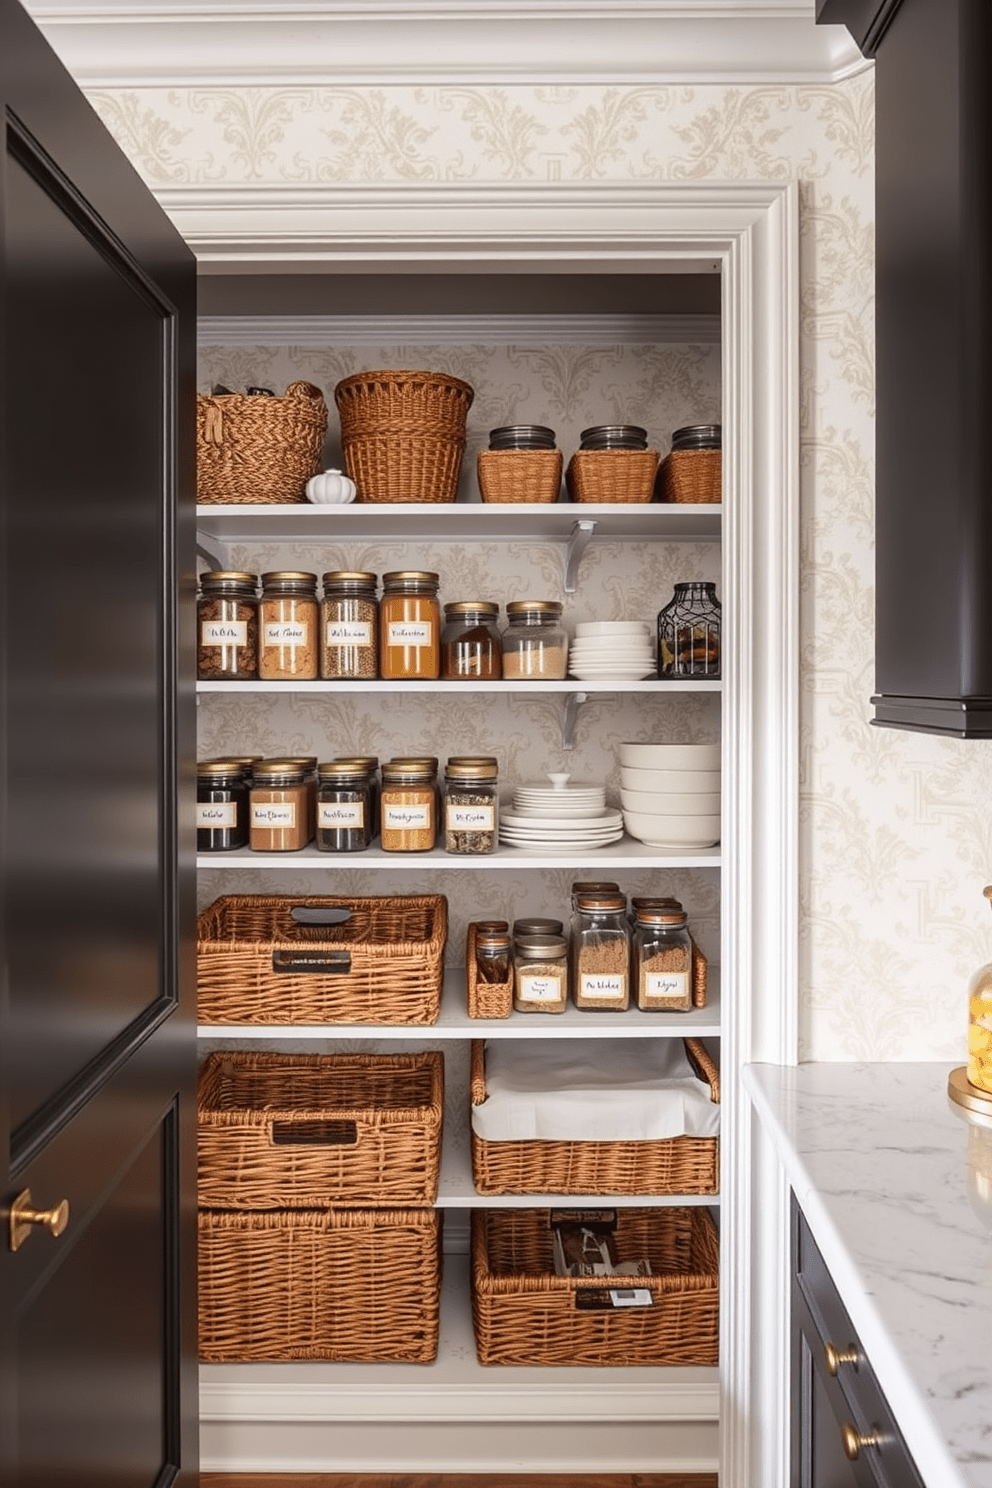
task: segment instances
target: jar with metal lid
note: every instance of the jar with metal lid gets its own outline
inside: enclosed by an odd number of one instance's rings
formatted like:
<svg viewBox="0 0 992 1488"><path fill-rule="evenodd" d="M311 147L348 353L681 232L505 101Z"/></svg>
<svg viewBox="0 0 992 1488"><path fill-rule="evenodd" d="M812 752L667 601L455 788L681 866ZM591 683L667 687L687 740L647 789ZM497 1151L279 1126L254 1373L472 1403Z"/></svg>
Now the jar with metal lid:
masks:
<svg viewBox="0 0 992 1488"><path fill-rule="evenodd" d="M317 580L314 573L291 571L276 571L262 574L262 593L259 608L260 647L259 652L259 678L263 680L313 680L318 677L319 643Z"/></svg>
<svg viewBox="0 0 992 1488"><path fill-rule="evenodd" d="M244 766L240 761L219 759L197 762L196 818L197 852L230 851L247 846L249 839L249 791Z"/></svg>
<svg viewBox="0 0 992 1488"><path fill-rule="evenodd" d="M502 642L498 626L499 604L486 601L459 601L444 605L445 619L441 635L442 677L449 678L499 679L502 675Z"/></svg>
<svg viewBox="0 0 992 1488"><path fill-rule="evenodd" d="M564 931L563 921L554 918L544 917L522 917L514 920L512 930L514 938L524 938L535 935L544 935L561 936Z"/></svg>
<svg viewBox="0 0 992 1488"><path fill-rule="evenodd" d="M331 571L323 575L323 597L321 605L320 648L320 677L330 679L372 679L378 676L379 621L376 595L377 579L376 574L363 571Z"/></svg>
<svg viewBox="0 0 992 1488"><path fill-rule="evenodd" d="M594 426L582 431L580 437L580 448L584 450L632 449L637 450L646 450L648 446L647 430L642 427L631 425L621 424Z"/></svg>
<svg viewBox="0 0 992 1488"><path fill-rule="evenodd" d="M510 932L510 925L507 920L493 920L475 921L476 934L504 934Z"/></svg>
<svg viewBox="0 0 992 1488"><path fill-rule="evenodd" d="M691 942L687 926L687 917L680 905L643 903L637 907L632 935L632 975L639 1009L651 1011L688 1011L691 1006Z"/></svg>
<svg viewBox="0 0 992 1488"><path fill-rule="evenodd" d="M371 800L368 771L362 762L324 762L318 766L315 841L318 850L330 852L348 852L365 850L371 843Z"/></svg>
<svg viewBox="0 0 992 1488"><path fill-rule="evenodd" d="M314 755L293 757L281 757L284 762L298 767L303 770L307 792L308 814L308 841L314 837L316 822L317 776L318 758Z"/></svg>
<svg viewBox="0 0 992 1488"><path fill-rule="evenodd" d="M536 935L515 938L513 950L514 978L513 1008L520 1013L564 1013L567 1007L569 983L568 972L568 943L564 936Z"/></svg>
<svg viewBox="0 0 992 1488"><path fill-rule="evenodd" d="M379 760L377 756L339 756L335 763L361 764L365 770L369 786L370 800L370 839L373 840L379 834L379 803L380 793Z"/></svg>
<svg viewBox="0 0 992 1488"><path fill-rule="evenodd" d="M200 597L197 603L198 644L197 649L197 677L203 680L252 680L258 676L258 621L257 576L251 573L236 571L208 571L200 575Z"/></svg>
<svg viewBox="0 0 992 1488"><path fill-rule="evenodd" d="M512 960L511 947L511 938L508 931L484 931L477 926L475 942L475 969L478 980L491 984L504 984L510 981Z"/></svg>
<svg viewBox="0 0 992 1488"><path fill-rule="evenodd" d="M573 917L576 911L578 899L581 895L609 894L616 895L621 892L617 881L603 881L574 881L571 886L571 906Z"/></svg>
<svg viewBox="0 0 992 1488"><path fill-rule="evenodd" d="M715 595L715 583L694 581L675 584L673 599L659 613L657 619L657 672L659 677L696 677L719 678L721 674L721 606Z"/></svg>
<svg viewBox="0 0 992 1488"><path fill-rule="evenodd" d="M437 772L427 761L420 759L396 759L383 764L380 805L381 845L384 851L411 852L429 851L435 846L437 835Z"/></svg>
<svg viewBox="0 0 992 1488"><path fill-rule="evenodd" d="M554 450L556 446L556 433L551 427L535 425L515 425L496 428L490 431L489 440L489 450Z"/></svg>
<svg viewBox="0 0 992 1488"><path fill-rule="evenodd" d="M598 893L578 896L572 939L572 977L574 1002L578 1008L605 1011L625 1010L629 1006L630 930L626 917L626 897L621 894Z"/></svg>
<svg viewBox="0 0 992 1488"><path fill-rule="evenodd" d="M568 641L561 624L562 608L561 602L546 600L511 601L506 607L508 625L503 637L503 676L507 679L561 680L567 676Z"/></svg>
<svg viewBox="0 0 992 1488"><path fill-rule="evenodd" d="M249 801L250 838L249 845L252 850L266 852L296 851L305 847L311 838L309 789L306 770L298 761L270 759L258 763L254 768Z"/></svg>
<svg viewBox="0 0 992 1488"><path fill-rule="evenodd" d="M440 674L440 610L437 598L439 574L428 571L395 571L383 574L383 595L380 606L380 672L383 679L438 678Z"/></svg>
<svg viewBox="0 0 992 1488"><path fill-rule="evenodd" d="M692 424L675 430L672 436L671 447L673 451L682 450L702 449L707 450L722 449L722 428L720 424Z"/></svg>
<svg viewBox="0 0 992 1488"><path fill-rule="evenodd" d="M470 855L489 854L495 850L498 827L498 765L494 756L469 757L449 757L445 771L445 795L444 806L445 850L451 854Z"/></svg>

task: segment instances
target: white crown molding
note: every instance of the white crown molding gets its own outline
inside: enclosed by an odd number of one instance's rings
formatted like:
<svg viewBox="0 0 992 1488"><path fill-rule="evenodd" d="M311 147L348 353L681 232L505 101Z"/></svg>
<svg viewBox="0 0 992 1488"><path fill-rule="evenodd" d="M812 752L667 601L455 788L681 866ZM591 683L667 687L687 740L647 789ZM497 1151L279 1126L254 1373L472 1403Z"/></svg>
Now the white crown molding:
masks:
<svg viewBox="0 0 992 1488"><path fill-rule="evenodd" d="M219 316L198 318L197 336L200 346L265 345L304 347L346 346L403 344L458 345L518 345L522 343L593 346L643 344L717 345L720 340L720 319L718 315L615 314L558 316L530 315L401 315L329 315L306 317L280 316Z"/></svg>
<svg viewBox="0 0 992 1488"><path fill-rule="evenodd" d="M483 0L470 6L459 0L344 0L254 4L223 0L197 5L176 0L130 5L121 0L28 0L26 5L71 73L84 88L232 86L533 85L794 84L836 82L869 66L844 26L815 26L812 0L736 0L697 0L693 5L660 0L533 0Z"/></svg>

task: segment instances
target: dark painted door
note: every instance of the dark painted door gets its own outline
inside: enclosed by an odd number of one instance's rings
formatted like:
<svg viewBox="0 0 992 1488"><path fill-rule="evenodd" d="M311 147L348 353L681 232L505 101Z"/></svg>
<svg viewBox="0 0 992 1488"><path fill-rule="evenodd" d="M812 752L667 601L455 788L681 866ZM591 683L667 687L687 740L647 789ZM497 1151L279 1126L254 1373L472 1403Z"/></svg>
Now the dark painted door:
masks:
<svg viewBox="0 0 992 1488"><path fill-rule="evenodd" d="M192 749L191 582L193 563L195 265L191 255L16 0L0 0L0 798L0 1156L4 1167L0 1243L0 1481L4 1488L142 1488L196 1480L194 1109L192 809L186 806Z"/></svg>

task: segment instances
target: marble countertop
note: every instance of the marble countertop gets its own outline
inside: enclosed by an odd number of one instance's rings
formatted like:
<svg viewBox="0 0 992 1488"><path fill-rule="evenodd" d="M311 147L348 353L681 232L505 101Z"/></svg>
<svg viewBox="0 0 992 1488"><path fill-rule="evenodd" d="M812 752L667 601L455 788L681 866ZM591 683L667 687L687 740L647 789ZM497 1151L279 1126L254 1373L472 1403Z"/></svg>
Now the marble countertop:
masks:
<svg viewBox="0 0 992 1488"><path fill-rule="evenodd" d="M866 1064L748 1065L743 1079L760 1121L770 1137L859 1334L865 1350L928 1488L992 1488L992 1122L972 1121L946 1097L948 1064Z"/></svg>

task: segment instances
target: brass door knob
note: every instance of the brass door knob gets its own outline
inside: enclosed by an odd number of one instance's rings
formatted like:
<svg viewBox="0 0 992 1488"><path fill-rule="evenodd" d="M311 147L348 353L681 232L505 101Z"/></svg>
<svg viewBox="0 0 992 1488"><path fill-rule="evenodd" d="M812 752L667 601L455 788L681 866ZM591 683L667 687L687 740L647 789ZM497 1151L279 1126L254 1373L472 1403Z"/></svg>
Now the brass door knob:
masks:
<svg viewBox="0 0 992 1488"><path fill-rule="evenodd" d="M881 1438L873 1428L872 1434L860 1434L853 1425L845 1421L840 1427L843 1449L848 1459L852 1461L858 1460L861 1450L871 1448L878 1448L881 1444Z"/></svg>
<svg viewBox="0 0 992 1488"><path fill-rule="evenodd" d="M65 1232L69 1220L69 1205L67 1200L63 1200L50 1209L40 1210L33 1207L30 1189L25 1189L14 1200L9 1211L9 1249L16 1252L29 1237L34 1227L45 1228L55 1239Z"/></svg>
<svg viewBox="0 0 992 1488"><path fill-rule="evenodd" d="M823 1345L827 1372L832 1376L836 1376L841 1366L848 1364L852 1365L856 1368L859 1361L859 1352L852 1344L845 1349L837 1349L832 1343L828 1342Z"/></svg>

